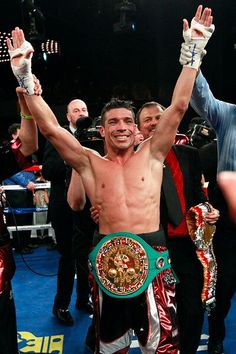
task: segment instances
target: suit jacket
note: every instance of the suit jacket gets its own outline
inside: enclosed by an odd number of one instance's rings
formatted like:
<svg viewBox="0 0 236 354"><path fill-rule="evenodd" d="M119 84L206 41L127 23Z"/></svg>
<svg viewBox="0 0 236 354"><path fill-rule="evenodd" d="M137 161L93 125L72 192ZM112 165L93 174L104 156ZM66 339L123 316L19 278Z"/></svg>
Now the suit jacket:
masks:
<svg viewBox="0 0 236 354"><path fill-rule="evenodd" d="M196 148L186 145L173 145L172 148L176 156L179 163L180 168L183 175L184 185L184 194L186 206L186 211L193 206L208 200L202 188L201 179L202 175L202 171L200 159L198 150ZM167 223L170 221L167 210L166 197L162 192L161 205L161 223L166 231L167 229Z"/></svg>
<svg viewBox="0 0 236 354"><path fill-rule="evenodd" d="M207 201L207 198L203 190L201 180L203 174L198 149L187 145L173 145L172 149L173 149L176 155L183 175L184 183L184 191L186 206L186 211L193 206L203 202Z"/></svg>
<svg viewBox="0 0 236 354"><path fill-rule="evenodd" d="M51 182L50 198L50 202L66 202L66 182L68 170L68 167L65 162L51 143L48 140L45 145L43 158L42 169L42 174L45 179ZM69 127L64 127L70 132Z"/></svg>

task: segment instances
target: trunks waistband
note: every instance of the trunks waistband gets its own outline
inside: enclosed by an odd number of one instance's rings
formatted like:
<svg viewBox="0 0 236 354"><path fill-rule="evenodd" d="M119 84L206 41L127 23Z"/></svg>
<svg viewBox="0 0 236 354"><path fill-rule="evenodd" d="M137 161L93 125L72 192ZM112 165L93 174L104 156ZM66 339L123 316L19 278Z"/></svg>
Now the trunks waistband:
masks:
<svg viewBox="0 0 236 354"><path fill-rule="evenodd" d="M157 231L147 233L137 234L140 238L141 238L149 245L153 247L156 246L162 246L166 247L166 238L165 233L162 227ZM98 242L99 242L107 235L103 234L101 234L97 231L94 232L93 241L93 246L96 246Z"/></svg>

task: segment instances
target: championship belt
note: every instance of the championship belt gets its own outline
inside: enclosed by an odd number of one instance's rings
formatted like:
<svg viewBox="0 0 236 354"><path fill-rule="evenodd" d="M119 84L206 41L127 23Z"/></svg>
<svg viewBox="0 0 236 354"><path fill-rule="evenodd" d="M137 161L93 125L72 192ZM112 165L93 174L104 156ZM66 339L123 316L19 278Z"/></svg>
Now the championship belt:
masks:
<svg viewBox="0 0 236 354"><path fill-rule="evenodd" d="M189 234L196 247L196 252L197 256L201 263L203 267L204 281L201 297L203 304L206 309L209 314L211 309L215 307L215 292L217 276L217 266L213 248L212 242L216 227L205 222L204 217L205 213L210 211L210 206L206 203L202 203L190 208L186 216L186 220Z"/></svg>
<svg viewBox="0 0 236 354"><path fill-rule="evenodd" d="M129 298L137 296L145 290L158 273L171 267L170 264L169 255L168 251L158 252L150 246L140 237L134 234L127 232L115 232L104 237L95 247L89 256L91 270L100 288L108 295L117 298Z"/></svg>

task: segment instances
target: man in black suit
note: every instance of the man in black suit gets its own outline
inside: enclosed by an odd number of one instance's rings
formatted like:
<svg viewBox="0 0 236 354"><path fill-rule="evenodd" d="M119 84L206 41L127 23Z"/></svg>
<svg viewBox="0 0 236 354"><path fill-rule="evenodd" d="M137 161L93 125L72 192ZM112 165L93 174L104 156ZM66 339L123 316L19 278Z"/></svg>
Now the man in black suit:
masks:
<svg viewBox="0 0 236 354"><path fill-rule="evenodd" d="M61 256L59 262L57 284L57 292L54 300L53 313L62 324L67 325L73 325L73 319L68 309L70 303L73 290L75 271L77 268L77 293L76 308L92 314L92 306L89 300L89 290L87 264L86 258L88 251L84 257L79 256L72 251L72 246L73 238L77 238L80 228L80 216L72 211L67 202L67 190L68 178L70 178L70 169L65 163L56 150L48 141L45 147L43 162L42 173L45 178L51 182L51 188L49 202L49 214L55 234L58 250ZM69 124L66 128L71 134L75 133L77 128L76 124L77 120L88 116L88 112L86 104L82 100L74 99L67 105L67 117ZM89 243L89 236L86 232L85 242Z"/></svg>
<svg viewBox="0 0 236 354"><path fill-rule="evenodd" d="M204 310L201 299L201 294L203 286L203 269L201 264L196 255L196 249L188 233L185 216L189 208L198 204L206 202L207 198L202 188L202 173L198 150L192 147L184 145L173 145L165 160L165 166L163 174L162 203L161 201L161 222L168 236L167 244L169 251L173 268L177 275L179 283L176 287L177 315L178 315L180 338L180 354L195 354L199 344L204 316ZM137 121L139 128L145 139L149 138L153 133L165 107L153 101L144 104L137 113ZM211 212L206 215L206 220L213 224L218 218L218 211L212 208ZM168 192L171 182L174 187Z"/></svg>
<svg viewBox="0 0 236 354"><path fill-rule="evenodd" d="M235 258L236 242L235 238L236 230L236 226L229 213L229 209L223 194L217 182L217 142L216 140L202 147L199 151L200 156L206 181L209 182L208 189L209 197L214 204L220 211L221 216L216 225L217 226L214 238L213 243L217 264L217 273L216 298L216 306L214 310L208 318L209 328L209 333L208 354L220 354L224 352L223 343L226 335L225 326L225 319L229 312L231 307L231 301L236 289L235 283L236 275L236 262ZM232 182L227 183L232 186Z"/></svg>

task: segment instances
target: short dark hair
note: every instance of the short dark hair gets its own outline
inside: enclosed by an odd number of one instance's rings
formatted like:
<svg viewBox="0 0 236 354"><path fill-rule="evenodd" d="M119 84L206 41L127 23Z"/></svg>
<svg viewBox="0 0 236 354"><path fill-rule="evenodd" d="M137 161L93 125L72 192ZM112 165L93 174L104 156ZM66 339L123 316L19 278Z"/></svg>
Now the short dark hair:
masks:
<svg viewBox="0 0 236 354"><path fill-rule="evenodd" d="M101 126L104 126L105 124L105 114L112 109L120 108L124 108L130 111L131 111L132 114L135 121L135 116L133 102L131 101L125 100L121 100L117 98L113 98L107 103L106 103L101 112Z"/></svg>
<svg viewBox="0 0 236 354"><path fill-rule="evenodd" d="M20 129L21 126L20 123L14 123L8 127L8 132L10 136L11 138L13 134L16 134L18 129Z"/></svg>
<svg viewBox="0 0 236 354"><path fill-rule="evenodd" d="M155 101L150 101L145 103L140 107L140 108L137 113L136 116L136 122L139 128L140 126L140 120L139 122L140 115L142 111L144 108L148 108L154 106L160 107L164 111L166 108L161 104Z"/></svg>

